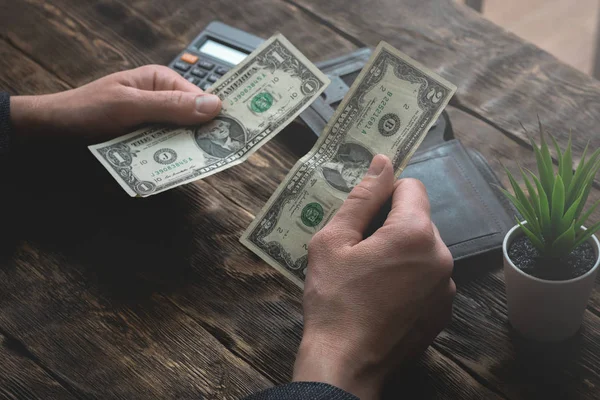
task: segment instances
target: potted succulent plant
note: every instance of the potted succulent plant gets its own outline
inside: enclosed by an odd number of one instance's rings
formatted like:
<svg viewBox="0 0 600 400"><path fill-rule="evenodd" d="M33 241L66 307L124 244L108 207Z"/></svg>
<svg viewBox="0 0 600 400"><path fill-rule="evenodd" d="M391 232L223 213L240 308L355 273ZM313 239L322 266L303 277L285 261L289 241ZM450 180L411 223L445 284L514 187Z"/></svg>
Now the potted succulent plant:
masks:
<svg viewBox="0 0 600 400"><path fill-rule="evenodd" d="M566 150L562 152L555 139L551 136L558 158L558 167L556 173L541 123L540 124L541 147L530 137L536 160L538 174L520 169L528 197L511 174L507 172L514 194L502 189L523 217L524 221L520 222L507 233L503 243L504 268L509 320L512 326L525 337L541 341L559 341L574 335L580 327L587 302L593 289L599 262L600 244L594 234L600 227L600 221L586 229L583 225L600 203L596 202L587 211L583 211L596 173L600 167L600 148L586 159L587 146L574 172L572 168L571 138L568 143Z"/></svg>

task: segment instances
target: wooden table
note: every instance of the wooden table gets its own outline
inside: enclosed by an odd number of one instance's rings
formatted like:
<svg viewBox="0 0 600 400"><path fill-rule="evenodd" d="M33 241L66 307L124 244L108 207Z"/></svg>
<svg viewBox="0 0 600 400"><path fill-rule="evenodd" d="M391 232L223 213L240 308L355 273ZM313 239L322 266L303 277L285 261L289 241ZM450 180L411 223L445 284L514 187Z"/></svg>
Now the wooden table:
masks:
<svg viewBox="0 0 600 400"><path fill-rule="evenodd" d="M297 124L284 131L243 164L201 181L143 200L128 198L84 148L61 144L36 148L2 168L0 275L0 397L29 399L114 398L235 398L289 380L302 327L300 290L238 243L240 235L297 159L311 147L314 139ZM486 156L499 176L504 177L500 161L515 171L517 161L531 168L533 159L518 122L533 130L538 115L564 146L570 129L578 155L589 138L594 149L600 146L600 83L449 0L326 0L202 0L1 0L0 5L0 88L19 94L36 94L68 89L115 71L150 63L165 64L214 18L264 37L280 30L313 61L331 58L384 39L460 86L449 108L457 137ZM456 268L457 294L453 321L415 365L406 365L389 383L385 397L466 399L597 398L600 394L600 292L593 293L581 333L565 344L543 347L524 342L512 333L507 320L501 257L498 253ZM594 202L600 195L598 184L590 196Z"/></svg>

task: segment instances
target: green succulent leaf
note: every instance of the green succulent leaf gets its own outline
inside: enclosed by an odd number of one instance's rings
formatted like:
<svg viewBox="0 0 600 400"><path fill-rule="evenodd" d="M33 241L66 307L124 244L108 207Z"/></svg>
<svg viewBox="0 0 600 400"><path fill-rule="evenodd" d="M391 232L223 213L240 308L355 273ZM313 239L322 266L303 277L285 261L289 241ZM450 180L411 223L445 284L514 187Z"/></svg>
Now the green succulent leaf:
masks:
<svg viewBox="0 0 600 400"><path fill-rule="evenodd" d="M586 161L585 161L590 142L589 139L585 147L581 157L579 163L576 168L570 183L567 188L567 195L568 195L567 199L570 200L574 195L573 193L577 190L574 186L579 185L578 180L581 175L586 164Z"/></svg>
<svg viewBox="0 0 600 400"><path fill-rule="evenodd" d="M571 249L572 250L576 248L582 244L587 240L595 233L600 229L600 222L597 222L597 223L588 228L584 231L581 231Z"/></svg>
<svg viewBox="0 0 600 400"><path fill-rule="evenodd" d="M573 176L572 164L571 147L571 136L569 136L569 141L566 149L564 153L560 150L558 143L553 135L550 135L556 151L558 159L558 173L562 178L565 189L565 208L570 207L571 203L574 198L569 196L569 186Z"/></svg>
<svg viewBox="0 0 600 400"><path fill-rule="evenodd" d="M557 229L558 234L567 230L570 225L574 225L575 223L574 221L576 212L579 208L579 205L582 199L581 195L568 209L564 214L561 220Z"/></svg>
<svg viewBox="0 0 600 400"><path fill-rule="evenodd" d="M526 186L529 196L531 202L539 225L540 215L541 215L540 202L538 195L532 184L528 178L527 175L521 167L520 169L521 175Z"/></svg>
<svg viewBox="0 0 600 400"><path fill-rule="evenodd" d="M552 166L547 166L544 160L544 155L543 157L542 152L535 142L532 137L528 137L533 148L536 159L536 162L540 181L546 193L551 193L554 183L553 175Z"/></svg>
<svg viewBox="0 0 600 400"><path fill-rule="evenodd" d="M502 191L513 204L515 207L523 217L527 221L529 222L533 217L529 215L527 210L523 204L518 199L505 189L501 187L498 186L498 189ZM533 226L532 224L532 229L534 229Z"/></svg>
<svg viewBox="0 0 600 400"><path fill-rule="evenodd" d="M553 242L551 247L552 249L551 251L554 256L559 256L566 253L570 252L571 249L575 242L575 233L574 224L572 221L570 227L566 230Z"/></svg>
<svg viewBox="0 0 600 400"><path fill-rule="evenodd" d="M600 157L591 167L588 173L585 177L584 182L591 184L591 183L594 179L597 173L600 168Z"/></svg>
<svg viewBox="0 0 600 400"><path fill-rule="evenodd" d="M552 231L553 235L560 235L562 232L557 231L564 214L564 205L565 201L564 190L564 186L561 178L559 174L556 178L554 186L552 193L551 216L551 224L553 228Z"/></svg>
<svg viewBox="0 0 600 400"><path fill-rule="evenodd" d="M536 248L541 251L545 248L544 242L536 235L517 219L516 220L516 221L521 228L525 234Z"/></svg>
<svg viewBox="0 0 600 400"><path fill-rule="evenodd" d="M563 154L554 136L553 135L549 135L553 143L555 150L557 154L558 164L558 169L559 173L563 179L564 182L564 177L562 177L562 174L561 167L563 164Z"/></svg>
<svg viewBox="0 0 600 400"><path fill-rule="evenodd" d="M574 216L575 219L579 218L580 215L583 210L584 207L592 187L592 181L590 181L583 190L581 194L580 195L581 200Z"/></svg>
<svg viewBox="0 0 600 400"><path fill-rule="evenodd" d="M583 208L586 202L590 192L592 188L594 178L597 172L600 167L600 158L592 167L588 169L586 174L581 184L578 195L582 198L582 200L576 213L574 218L579 218L579 216L583 210Z"/></svg>
<svg viewBox="0 0 600 400"><path fill-rule="evenodd" d="M549 237L552 233L550 217L550 207L547 194L544 190L542 185L538 178L531 171L527 171L530 173L533 180L537 188L538 192L538 196L540 203L540 219L541 231L544 237Z"/></svg>
<svg viewBox="0 0 600 400"><path fill-rule="evenodd" d="M596 209L600 204L600 200L597 200L588 211L584 214L576 221L575 226L578 229L585 224L585 223L589 217Z"/></svg>
<svg viewBox="0 0 600 400"><path fill-rule="evenodd" d="M590 157L590 159L586 161L582 158L579 164L573 177L568 190L569 192L569 197L566 201L572 201L579 196L584 189L586 185L588 176L590 172L594 166L598 161L598 157L600 156L600 149L597 149Z"/></svg>
<svg viewBox="0 0 600 400"><path fill-rule="evenodd" d="M524 208L526 212L523 216L526 217L527 221L531 224L534 231L539 231L539 226L534 208L527 197L522 190L508 169L505 168L510 182L517 199L521 203Z"/></svg>
<svg viewBox="0 0 600 400"><path fill-rule="evenodd" d="M572 148L572 141L571 134L569 134L569 138L566 150L563 154L561 163L560 168L560 174L563 180L563 184L565 185L565 188L569 188L571 181L573 177L573 171Z"/></svg>
<svg viewBox="0 0 600 400"><path fill-rule="evenodd" d="M541 145L540 149L544 163L546 171L545 171L549 185L549 187L544 189L548 190L547 191L551 190L554 184L554 179L553 164L551 155L545 138L545 133L538 115L539 130L540 128ZM541 181L544 183L544 180Z"/></svg>
<svg viewBox="0 0 600 400"><path fill-rule="evenodd" d="M585 160L589 146L591 139L588 139L588 140L585 147L580 160L580 164L582 164L586 161ZM571 140L571 137L570 138Z"/></svg>

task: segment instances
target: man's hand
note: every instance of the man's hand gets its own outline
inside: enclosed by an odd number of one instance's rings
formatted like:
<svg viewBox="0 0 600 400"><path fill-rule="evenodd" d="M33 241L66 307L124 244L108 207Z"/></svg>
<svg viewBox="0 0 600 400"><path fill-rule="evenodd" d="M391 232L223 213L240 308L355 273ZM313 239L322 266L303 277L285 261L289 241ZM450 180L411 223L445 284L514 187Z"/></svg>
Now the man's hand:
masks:
<svg viewBox="0 0 600 400"><path fill-rule="evenodd" d="M41 138L51 135L62 137L82 138L99 140L127 133L136 126L148 122L184 125L198 124L214 118L221 110L221 102L217 96L206 94L200 89L167 67L151 65L113 74L92 82L79 88L60 93L38 96L19 96L11 98L11 119L18 139Z"/></svg>
<svg viewBox="0 0 600 400"><path fill-rule="evenodd" d="M360 184L354 188L334 218L310 241L308 255L308 270L304 294L304 332L294 370L294 381L317 381L332 384L358 396L363 400L378 398L385 376L395 367L424 350L449 321L456 288L451 278L453 262L450 252L444 244L430 218L430 206L425 188L419 181L410 179L395 181L391 163L387 157L378 154L374 159L368 172ZM393 194L392 209L383 225L370 237L363 239L364 231L386 201Z"/></svg>

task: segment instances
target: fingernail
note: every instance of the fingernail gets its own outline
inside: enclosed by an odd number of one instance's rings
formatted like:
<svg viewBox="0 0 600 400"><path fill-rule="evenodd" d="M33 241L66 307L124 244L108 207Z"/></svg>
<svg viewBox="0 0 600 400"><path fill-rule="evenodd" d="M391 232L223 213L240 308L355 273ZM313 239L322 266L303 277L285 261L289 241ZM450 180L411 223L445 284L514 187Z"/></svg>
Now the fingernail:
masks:
<svg viewBox="0 0 600 400"><path fill-rule="evenodd" d="M219 98L214 95L202 95L195 98L196 110L201 113L210 114L214 113L218 106L220 102Z"/></svg>
<svg viewBox="0 0 600 400"><path fill-rule="evenodd" d="M381 155L376 155L373 159L369 168L366 175L376 177L380 175L384 169L386 165L386 157Z"/></svg>

